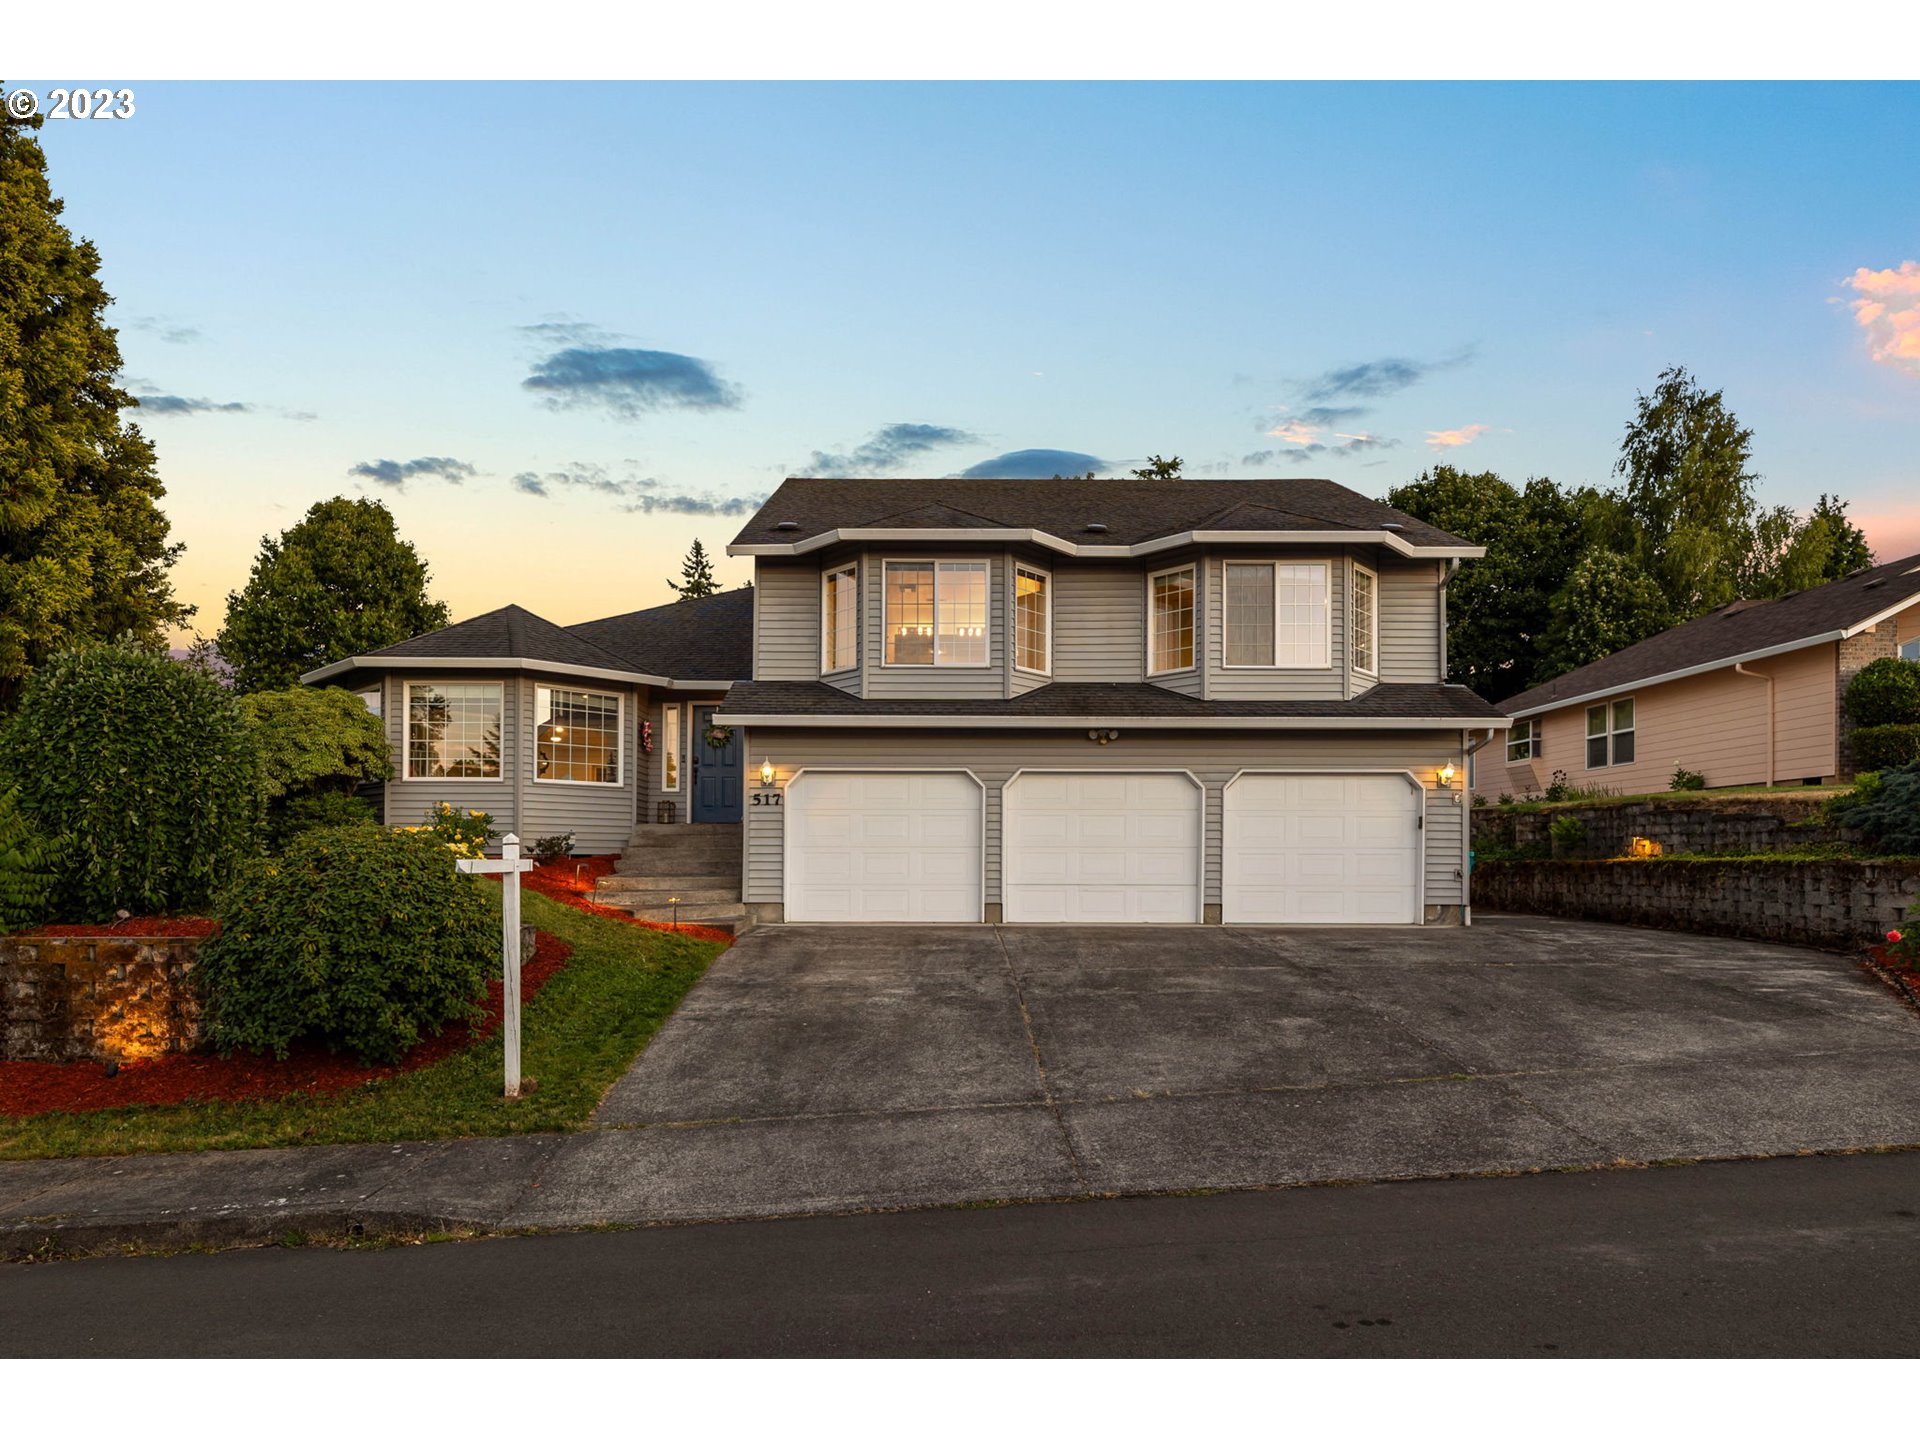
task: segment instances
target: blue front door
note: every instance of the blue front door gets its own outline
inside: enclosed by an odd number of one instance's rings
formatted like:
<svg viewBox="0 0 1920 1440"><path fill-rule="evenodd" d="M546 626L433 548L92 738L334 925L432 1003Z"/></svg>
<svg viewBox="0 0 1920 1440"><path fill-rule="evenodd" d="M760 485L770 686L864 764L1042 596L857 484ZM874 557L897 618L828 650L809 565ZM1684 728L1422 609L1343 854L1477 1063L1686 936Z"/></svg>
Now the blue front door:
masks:
<svg viewBox="0 0 1920 1440"><path fill-rule="evenodd" d="M695 706L692 741L694 798L691 819L697 823L720 823L739 822L742 817L743 763L743 742L737 729L732 729L724 746L716 747L708 742L707 733L714 725L715 706Z"/></svg>

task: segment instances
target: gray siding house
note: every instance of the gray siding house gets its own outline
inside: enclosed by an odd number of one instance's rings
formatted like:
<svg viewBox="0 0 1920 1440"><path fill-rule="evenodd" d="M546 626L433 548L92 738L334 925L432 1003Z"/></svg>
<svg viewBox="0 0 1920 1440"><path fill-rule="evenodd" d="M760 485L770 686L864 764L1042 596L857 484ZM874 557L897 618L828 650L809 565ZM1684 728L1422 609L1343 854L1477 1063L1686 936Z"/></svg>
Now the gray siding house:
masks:
<svg viewBox="0 0 1920 1440"><path fill-rule="evenodd" d="M620 848L632 826L738 824L744 909L756 923L1458 923L1468 917L1466 758L1509 721L1446 675L1445 604L1451 574L1482 550L1327 480L789 480L728 546L756 563L752 589L565 628L512 608L313 673L309 681L375 685L404 771L386 790L389 820L410 824L437 798L489 810L525 837L572 828L583 852Z"/></svg>

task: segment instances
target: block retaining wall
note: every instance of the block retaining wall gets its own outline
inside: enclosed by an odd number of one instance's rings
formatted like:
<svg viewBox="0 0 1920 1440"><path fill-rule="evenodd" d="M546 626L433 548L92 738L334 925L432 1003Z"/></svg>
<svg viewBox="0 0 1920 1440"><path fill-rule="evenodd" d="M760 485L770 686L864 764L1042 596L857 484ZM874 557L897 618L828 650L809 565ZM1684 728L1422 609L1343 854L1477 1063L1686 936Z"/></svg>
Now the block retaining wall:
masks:
<svg viewBox="0 0 1920 1440"><path fill-rule="evenodd" d="M1823 799L1768 796L1765 805L1691 805L1656 802L1624 805L1560 806L1548 811L1519 812L1500 806L1475 806L1471 820L1475 849L1548 847L1551 821L1564 815L1577 819L1585 826L1584 854L1595 859L1626 854L1632 837L1654 839L1669 853L1767 852L1798 849L1845 838L1843 832L1818 823Z"/></svg>

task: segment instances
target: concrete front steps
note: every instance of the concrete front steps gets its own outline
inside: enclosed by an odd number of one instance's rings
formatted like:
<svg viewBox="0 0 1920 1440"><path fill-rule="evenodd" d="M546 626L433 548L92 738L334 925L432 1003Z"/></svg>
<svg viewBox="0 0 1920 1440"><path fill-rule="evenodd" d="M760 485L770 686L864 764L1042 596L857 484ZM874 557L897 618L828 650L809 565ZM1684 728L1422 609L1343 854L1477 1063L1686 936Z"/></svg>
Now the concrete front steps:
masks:
<svg viewBox="0 0 1920 1440"><path fill-rule="evenodd" d="M645 825L636 828L612 875L597 881L595 902L626 911L641 919L665 923L677 921L732 931L744 927L745 913L741 898L742 834L739 824Z"/></svg>

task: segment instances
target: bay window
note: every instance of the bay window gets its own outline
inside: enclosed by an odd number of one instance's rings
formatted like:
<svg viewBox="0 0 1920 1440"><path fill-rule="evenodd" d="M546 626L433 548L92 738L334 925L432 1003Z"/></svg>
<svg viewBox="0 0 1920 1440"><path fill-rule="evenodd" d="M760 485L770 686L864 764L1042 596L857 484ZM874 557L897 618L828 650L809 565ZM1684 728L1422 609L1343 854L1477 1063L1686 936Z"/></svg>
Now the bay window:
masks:
<svg viewBox="0 0 1920 1440"><path fill-rule="evenodd" d="M621 784L622 740L622 700L618 694L549 687L536 686L536 782L617 785Z"/></svg>
<svg viewBox="0 0 1920 1440"><path fill-rule="evenodd" d="M821 668L823 675L853 668L857 665L857 573L855 565L846 565L826 572L822 577Z"/></svg>
<svg viewBox="0 0 1920 1440"><path fill-rule="evenodd" d="M473 779L498 781L501 777L501 750L503 687L499 682L452 683L410 682L405 686L407 727L404 770L405 780Z"/></svg>
<svg viewBox="0 0 1920 1440"><path fill-rule="evenodd" d="M1014 570L1014 593L1015 669L1044 675L1050 672L1050 574L1028 565L1015 565Z"/></svg>
<svg viewBox="0 0 1920 1440"><path fill-rule="evenodd" d="M1330 567L1324 562L1284 563L1264 562L1227 562L1224 567L1224 620L1223 663L1230 668L1327 668L1331 663Z"/></svg>
<svg viewBox="0 0 1920 1440"><path fill-rule="evenodd" d="M1189 669L1194 666L1196 572L1192 565L1148 576L1149 674L1162 674Z"/></svg>
<svg viewBox="0 0 1920 1440"><path fill-rule="evenodd" d="M884 664L983 667L988 663L988 564L985 560L941 561L885 561L883 590L885 641Z"/></svg>
<svg viewBox="0 0 1920 1440"><path fill-rule="evenodd" d="M1374 572L1356 564L1354 572L1352 631L1353 666L1356 670L1369 675L1377 674L1377 578Z"/></svg>

